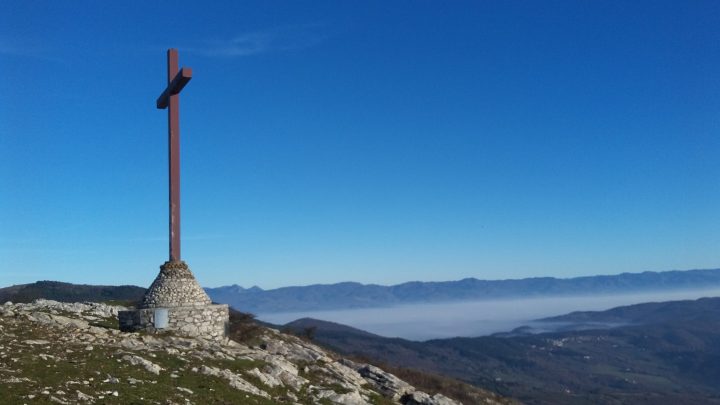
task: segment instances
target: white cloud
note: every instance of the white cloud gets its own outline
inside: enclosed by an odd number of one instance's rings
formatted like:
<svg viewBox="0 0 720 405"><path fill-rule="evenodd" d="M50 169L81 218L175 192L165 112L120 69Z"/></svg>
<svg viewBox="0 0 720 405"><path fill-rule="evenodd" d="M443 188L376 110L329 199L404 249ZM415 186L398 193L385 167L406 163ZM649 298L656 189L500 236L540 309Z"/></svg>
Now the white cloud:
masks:
<svg viewBox="0 0 720 405"><path fill-rule="evenodd" d="M23 39L13 38L5 36L0 36L0 56L18 57L38 59L47 61L63 63L63 60L50 55L47 49L43 46L34 41L30 41Z"/></svg>
<svg viewBox="0 0 720 405"><path fill-rule="evenodd" d="M270 52L298 50L313 46L321 42L326 36L316 32L317 25L304 25L300 26L292 26L240 34L232 38L223 40L206 40L187 47L182 47L183 51L214 57L241 57Z"/></svg>

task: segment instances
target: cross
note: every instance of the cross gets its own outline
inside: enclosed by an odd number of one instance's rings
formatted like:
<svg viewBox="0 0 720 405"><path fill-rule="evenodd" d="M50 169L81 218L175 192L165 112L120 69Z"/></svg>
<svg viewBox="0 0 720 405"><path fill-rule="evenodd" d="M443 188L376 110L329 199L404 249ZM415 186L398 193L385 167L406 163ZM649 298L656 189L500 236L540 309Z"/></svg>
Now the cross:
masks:
<svg viewBox="0 0 720 405"><path fill-rule="evenodd" d="M179 93L192 77L192 69L184 67L178 71L178 49L169 49L167 53L168 71L168 85L156 102L157 109L163 109L168 108L168 133L169 167L169 262L180 261L180 168Z"/></svg>

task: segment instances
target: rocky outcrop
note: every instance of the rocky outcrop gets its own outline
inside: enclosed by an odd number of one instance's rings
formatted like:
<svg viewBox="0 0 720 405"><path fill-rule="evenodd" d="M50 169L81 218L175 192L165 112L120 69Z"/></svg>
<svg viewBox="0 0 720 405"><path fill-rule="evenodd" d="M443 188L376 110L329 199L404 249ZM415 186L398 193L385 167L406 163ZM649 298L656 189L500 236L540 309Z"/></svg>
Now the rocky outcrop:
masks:
<svg viewBox="0 0 720 405"><path fill-rule="evenodd" d="M151 362L139 356L135 355L123 355L122 360L128 361L132 365L140 365L144 367L148 371L154 374L159 375L162 368L158 365Z"/></svg>
<svg viewBox="0 0 720 405"><path fill-rule="evenodd" d="M441 394L437 394L432 396L423 392L416 391L406 395L400 400L405 405L450 405L457 404L457 402L450 399Z"/></svg>
<svg viewBox="0 0 720 405"><path fill-rule="evenodd" d="M104 403L117 396L116 402L168 403L189 404L232 403L252 404L270 400L274 403L303 404L329 403L351 405L370 405L382 401L401 404L458 405L458 402L438 394L432 395L418 391L410 384L372 365L356 363L341 358L299 338L265 328L257 342L251 345L242 344L229 339L212 340L179 336L124 333L117 329L116 315L125 308L93 303L63 303L39 300L31 304L0 304L0 391L9 403L24 403L36 399L61 403Z"/></svg>
<svg viewBox="0 0 720 405"><path fill-rule="evenodd" d="M353 365L353 368L364 378L372 384L375 389L384 395L384 396L394 400L399 400L408 394L413 392L416 390L411 385L391 374L385 372L377 367L370 365ZM350 361L345 363L349 365Z"/></svg>
<svg viewBox="0 0 720 405"><path fill-rule="evenodd" d="M250 383L242 378L239 374L234 373L228 369L219 370L219 368L211 367L203 365L199 370L193 367L193 371L198 371L203 374L213 376L219 377L227 381L230 386L236 389L266 398L270 398L270 395L264 391L254 386Z"/></svg>

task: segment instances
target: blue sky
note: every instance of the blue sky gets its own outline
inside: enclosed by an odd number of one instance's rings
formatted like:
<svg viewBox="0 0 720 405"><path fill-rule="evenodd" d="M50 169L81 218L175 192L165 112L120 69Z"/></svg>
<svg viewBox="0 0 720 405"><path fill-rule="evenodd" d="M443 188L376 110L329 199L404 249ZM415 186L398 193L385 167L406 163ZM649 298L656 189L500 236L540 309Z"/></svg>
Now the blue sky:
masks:
<svg viewBox="0 0 720 405"><path fill-rule="evenodd" d="M194 75L181 97L183 256L203 285L279 286L346 281L387 284L413 280L487 279L582 275L720 267L720 144L718 138L720 103L720 3L712 1L378 2L323 1L293 2L101 2L2 1L0 11L0 286L46 279L97 284L150 284L167 255L167 117L153 105L165 84L165 49L178 47L181 65L193 67Z"/></svg>

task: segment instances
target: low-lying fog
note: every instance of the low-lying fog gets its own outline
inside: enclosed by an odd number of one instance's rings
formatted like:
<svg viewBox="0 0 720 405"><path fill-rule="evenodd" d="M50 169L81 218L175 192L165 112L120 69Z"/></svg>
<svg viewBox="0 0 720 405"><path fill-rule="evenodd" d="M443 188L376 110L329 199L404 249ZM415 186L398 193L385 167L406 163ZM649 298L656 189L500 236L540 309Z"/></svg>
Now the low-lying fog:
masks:
<svg viewBox="0 0 720 405"><path fill-rule="evenodd" d="M691 299L720 296L720 289L705 290L641 293L618 295L567 297L553 297L483 301L407 305L378 308L263 314L257 315L260 320L277 324L284 324L300 318L307 317L340 323L383 336L390 337L400 337L412 340L423 340L461 336L468 337L487 335L499 332L506 332L540 318L566 314L575 311L604 310L619 306L639 303Z"/></svg>

